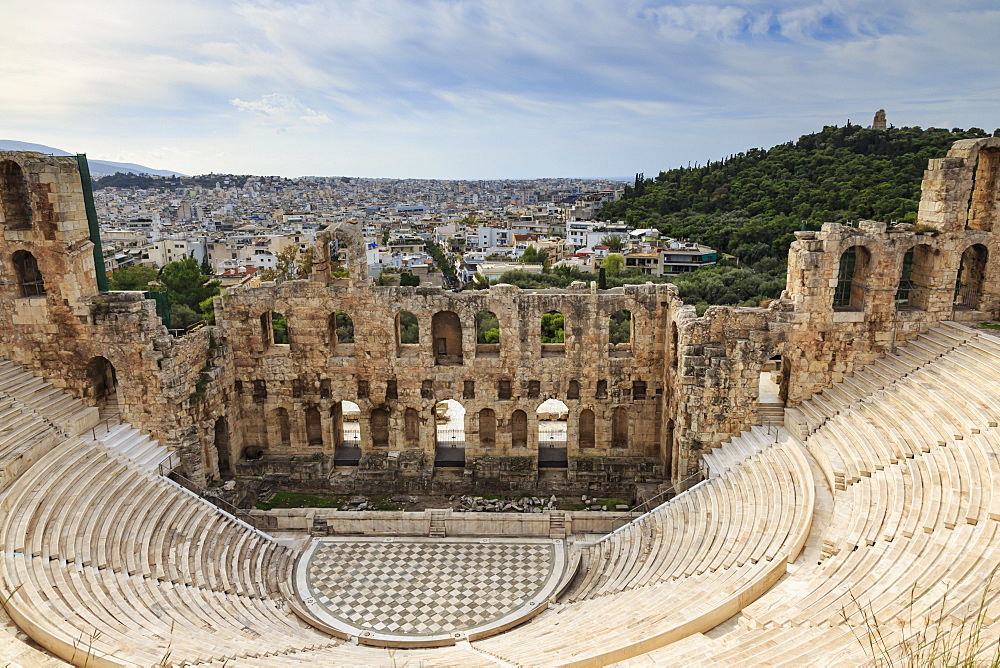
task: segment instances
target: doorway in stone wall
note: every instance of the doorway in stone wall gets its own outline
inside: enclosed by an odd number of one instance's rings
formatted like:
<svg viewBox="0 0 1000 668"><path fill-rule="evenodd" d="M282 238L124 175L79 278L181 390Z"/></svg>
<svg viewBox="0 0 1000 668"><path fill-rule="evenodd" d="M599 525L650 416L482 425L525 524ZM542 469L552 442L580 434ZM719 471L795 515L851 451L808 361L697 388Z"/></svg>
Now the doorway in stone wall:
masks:
<svg viewBox="0 0 1000 668"><path fill-rule="evenodd" d="M466 409L457 401L449 399L437 403L434 408L434 416L436 432L435 467L456 468L465 467L465 419Z"/></svg>
<svg viewBox="0 0 1000 668"><path fill-rule="evenodd" d="M776 355L763 363L760 370L758 392L758 406L759 424L766 426L779 426L784 424L784 408L787 397L788 387L788 369L782 355Z"/></svg>
<svg viewBox="0 0 1000 668"><path fill-rule="evenodd" d="M360 407L355 402L345 400L335 403L331 408L331 422L333 427L335 448L334 462L335 466L358 466L361 458L360 435Z"/></svg>
<svg viewBox="0 0 1000 668"><path fill-rule="evenodd" d="M85 368L87 380L87 386L84 392L92 406L99 407L102 419L116 417L119 412L117 389L118 384L116 370L109 360L102 356L96 356L89 361Z"/></svg>
<svg viewBox="0 0 1000 668"><path fill-rule="evenodd" d="M568 420L569 412L568 406L559 399L548 399L538 406L536 410L538 421L538 468L564 468L568 467L567 444Z"/></svg>

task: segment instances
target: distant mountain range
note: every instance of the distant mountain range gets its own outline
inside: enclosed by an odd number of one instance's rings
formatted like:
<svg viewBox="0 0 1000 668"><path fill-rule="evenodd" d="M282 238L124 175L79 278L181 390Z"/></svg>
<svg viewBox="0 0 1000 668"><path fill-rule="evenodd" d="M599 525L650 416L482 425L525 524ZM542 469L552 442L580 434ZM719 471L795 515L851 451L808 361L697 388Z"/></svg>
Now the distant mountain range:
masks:
<svg viewBox="0 0 1000 668"><path fill-rule="evenodd" d="M98 160L87 157L92 178L115 174L119 172L134 174L145 174L157 176L188 176L185 174L170 170L158 170L137 164ZM71 156L75 154L59 149L43 145L12 140L0 140L0 150L32 151L59 156Z"/></svg>

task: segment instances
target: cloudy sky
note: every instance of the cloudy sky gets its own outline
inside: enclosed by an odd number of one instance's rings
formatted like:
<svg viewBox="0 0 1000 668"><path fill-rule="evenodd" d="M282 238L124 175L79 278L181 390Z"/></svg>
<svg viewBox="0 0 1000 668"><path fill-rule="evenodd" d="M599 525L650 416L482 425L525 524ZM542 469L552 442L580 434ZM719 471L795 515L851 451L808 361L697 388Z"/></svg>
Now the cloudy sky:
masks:
<svg viewBox="0 0 1000 668"><path fill-rule="evenodd" d="M869 124L876 109L885 108L891 124L994 129L1000 125L1000 3L996 0L829 0L724 2L633 0L357 0L285 2L274 0L30 0L0 0L0 138L40 143L101 158L193 173L218 172L444 178L627 177L786 141L828 125Z"/></svg>

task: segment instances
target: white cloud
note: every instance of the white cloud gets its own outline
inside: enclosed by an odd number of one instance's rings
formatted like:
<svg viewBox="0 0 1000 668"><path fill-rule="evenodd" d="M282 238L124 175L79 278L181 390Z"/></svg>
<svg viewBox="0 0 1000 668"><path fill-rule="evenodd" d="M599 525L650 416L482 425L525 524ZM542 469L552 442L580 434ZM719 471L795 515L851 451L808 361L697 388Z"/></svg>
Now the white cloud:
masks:
<svg viewBox="0 0 1000 668"><path fill-rule="evenodd" d="M264 94L256 100L247 101L237 98L230 100L230 104L242 111L250 112L264 120L269 127L284 131L294 128L311 127L331 123L330 118L325 114L309 108L293 96L281 93Z"/></svg>
<svg viewBox="0 0 1000 668"><path fill-rule="evenodd" d="M545 0L386 0L355 2L253 0L213 1L92 0L89 4L35 0L3 8L5 37L0 43L0 116L5 136L106 155L177 160L165 166L190 173L203 170L311 172L460 176L463 168L495 176L530 168L554 173L626 174L714 157L853 118L856 123L882 106L896 125L997 126L992 116L1000 85L995 66L1000 17L994 0L890 0L877 4L855 0ZM315 131L336 125L336 134ZM153 153L171 145L173 154Z"/></svg>

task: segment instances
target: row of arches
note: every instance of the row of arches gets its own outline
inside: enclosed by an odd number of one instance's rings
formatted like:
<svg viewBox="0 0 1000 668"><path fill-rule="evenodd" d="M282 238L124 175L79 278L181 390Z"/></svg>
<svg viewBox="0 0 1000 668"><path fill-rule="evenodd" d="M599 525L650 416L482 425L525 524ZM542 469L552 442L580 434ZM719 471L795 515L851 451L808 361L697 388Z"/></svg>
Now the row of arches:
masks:
<svg viewBox="0 0 1000 668"><path fill-rule="evenodd" d="M395 447L421 448L421 426L428 418L434 422L435 465L441 467L464 466L467 435L474 429L478 446L487 451L497 446L499 433L509 434L511 448L529 448L529 431L531 422L527 411L518 408L505 415L500 415L492 408L484 408L476 413L474 423L459 400L450 399L436 402L430 415L423 415L414 407L403 409L401 439L396 439ZM386 449L392 444L390 410L387 406L374 407L365 417L356 402L343 400L333 403L328 410L329 420L325 426L320 408L314 405L306 407L302 416L305 439L309 446L322 447L329 441L334 451L335 464L341 466L357 466L363 449ZM539 465L544 468L566 466L571 410L562 400L548 399L535 409L535 442L538 446ZM268 443L286 449L293 447L292 418L287 408L279 407L268 412L265 420ZM583 408L575 413L574 430L577 448L596 449L598 419L593 409ZM615 407L610 414L610 447L627 448L629 444L629 413L625 407ZM228 427L216 421L216 447L229 446ZM259 447L253 447L243 454L250 460L263 453ZM218 454L221 472L224 460L229 467L229 452Z"/></svg>
<svg viewBox="0 0 1000 668"><path fill-rule="evenodd" d="M454 311L441 311L433 314L431 321L431 339L436 363L441 365L462 364L464 358L463 343L463 327L460 317ZM475 315L476 356L498 355L501 338L501 327L498 317L491 311L480 311ZM354 321L347 312L339 310L329 314L327 321L327 346L335 353L339 347L355 344ZM261 338L266 346L291 344L288 319L280 312L264 312L260 317ZM632 339L632 313L625 308L611 314L608 319L608 339L616 351L629 347ZM421 345L419 320L411 311L400 311L395 318L396 346L404 351L406 347ZM551 311L542 315L539 325L539 338L544 347L565 344L565 317L558 311ZM342 351L348 354L353 353L351 349Z"/></svg>
<svg viewBox="0 0 1000 668"><path fill-rule="evenodd" d="M944 289L935 285L936 276L940 273L939 263L940 251L929 244L918 244L905 253L901 264L900 275L895 292L895 302L898 309L925 310L929 307L932 293ZM871 252L864 245L854 245L845 250L840 257L837 279L833 297L833 309L840 311L864 311L867 293L872 289L870 284L873 267ZM972 244L963 252L953 290L953 302L956 309L979 309L983 294L983 289L989 252L984 244Z"/></svg>

